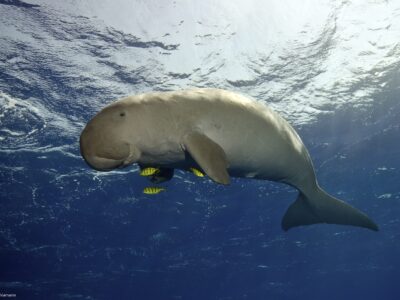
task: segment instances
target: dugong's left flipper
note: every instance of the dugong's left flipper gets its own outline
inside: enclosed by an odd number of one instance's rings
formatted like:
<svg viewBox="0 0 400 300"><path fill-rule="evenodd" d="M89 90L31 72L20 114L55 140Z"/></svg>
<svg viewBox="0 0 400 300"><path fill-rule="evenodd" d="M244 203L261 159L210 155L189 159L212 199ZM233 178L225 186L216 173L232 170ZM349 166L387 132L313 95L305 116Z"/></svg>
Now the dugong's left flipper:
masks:
<svg viewBox="0 0 400 300"><path fill-rule="evenodd" d="M150 181L157 184L171 180L174 174L174 169L172 168L154 167L150 167L139 164L140 174L142 176L147 176ZM143 174L143 171L148 171L149 169L149 173L147 173Z"/></svg>
<svg viewBox="0 0 400 300"><path fill-rule="evenodd" d="M184 138L183 147L192 157L210 178L218 183L225 184L230 184L230 179L229 175L227 171L228 166L228 162L224 151L220 146L205 135L197 132L193 132Z"/></svg>
<svg viewBox="0 0 400 300"><path fill-rule="evenodd" d="M174 169L172 168L159 168L160 171L156 174L155 174L150 177L150 181L157 184L171 180L174 174Z"/></svg>

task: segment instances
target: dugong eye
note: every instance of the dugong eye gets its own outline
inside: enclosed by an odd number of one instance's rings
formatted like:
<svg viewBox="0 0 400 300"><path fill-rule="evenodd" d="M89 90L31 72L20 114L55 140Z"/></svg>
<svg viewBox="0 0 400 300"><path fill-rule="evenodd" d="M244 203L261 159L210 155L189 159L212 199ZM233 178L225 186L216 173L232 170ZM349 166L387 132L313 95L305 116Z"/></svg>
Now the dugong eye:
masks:
<svg viewBox="0 0 400 300"><path fill-rule="evenodd" d="M126 116L125 115L125 112L120 112L119 116L120 115L122 117Z"/></svg>

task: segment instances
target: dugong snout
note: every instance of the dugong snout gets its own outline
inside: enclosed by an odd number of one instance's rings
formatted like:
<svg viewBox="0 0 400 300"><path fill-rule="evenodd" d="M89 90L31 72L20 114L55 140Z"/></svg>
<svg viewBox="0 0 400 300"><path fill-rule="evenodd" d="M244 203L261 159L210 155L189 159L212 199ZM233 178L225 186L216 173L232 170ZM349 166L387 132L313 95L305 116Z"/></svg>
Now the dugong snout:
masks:
<svg viewBox="0 0 400 300"><path fill-rule="evenodd" d="M108 136L102 133L101 131L90 124L88 124L82 132L80 139L80 151L82 156L88 165L94 169L101 171L108 171L125 165L125 163L130 154L129 144L118 142L114 136Z"/></svg>

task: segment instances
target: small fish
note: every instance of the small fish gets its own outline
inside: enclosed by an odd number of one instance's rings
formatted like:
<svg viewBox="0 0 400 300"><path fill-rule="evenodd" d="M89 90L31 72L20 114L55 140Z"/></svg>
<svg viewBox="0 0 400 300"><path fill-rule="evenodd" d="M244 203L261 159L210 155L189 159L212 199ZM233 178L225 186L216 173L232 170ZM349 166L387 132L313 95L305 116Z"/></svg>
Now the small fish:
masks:
<svg viewBox="0 0 400 300"><path fill-rule="evenodd" d="M143 193L146 194L152 195L157 194L163 191L165 191L165 189L164 188L156 187L146 187L145 189L144 187Z"/></svg>
<svg viewBox="0 0 400 300"><path fill-rule="evenodd" d="M160 172L160 169L151 167L147 167L149 168L145 168L140 171L140 175L143 176L151 176L156 174Z"/></svg>
<svg viewBox="0 0 400 300"><path fill-rule="evenodd" d="M191 167L190 170L193 174L199 177L204 177L204 174L202 172L195 168Z"/></svg>

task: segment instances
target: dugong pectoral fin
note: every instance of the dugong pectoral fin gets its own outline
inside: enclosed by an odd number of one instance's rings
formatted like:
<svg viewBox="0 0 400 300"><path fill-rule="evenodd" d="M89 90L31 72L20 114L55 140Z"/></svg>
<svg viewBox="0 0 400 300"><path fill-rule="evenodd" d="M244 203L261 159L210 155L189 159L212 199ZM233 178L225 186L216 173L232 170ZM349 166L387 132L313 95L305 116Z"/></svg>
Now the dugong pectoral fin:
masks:
<svg viewBox="0 0 400 300"><path fill-rule="evenodd" d="M299 195L296 201L289 207L282 220L282 228L286 231L291 228L299 226L320 223L338 224L355 226L367 228L378 232L378 227L368 216L357 209L331 196L319 188L312 197L308 197L301 193Z"/></svg>
<svg viewBox="0 0 400 300"><path fill-rule="evenodd" d="M228 163L225 152L220 146L205 135L197 132L193 132L185 137L183 141L184 148L211 179L218 183L225 184L230 184L230 179L229 175L227 171Z"/></svg>

